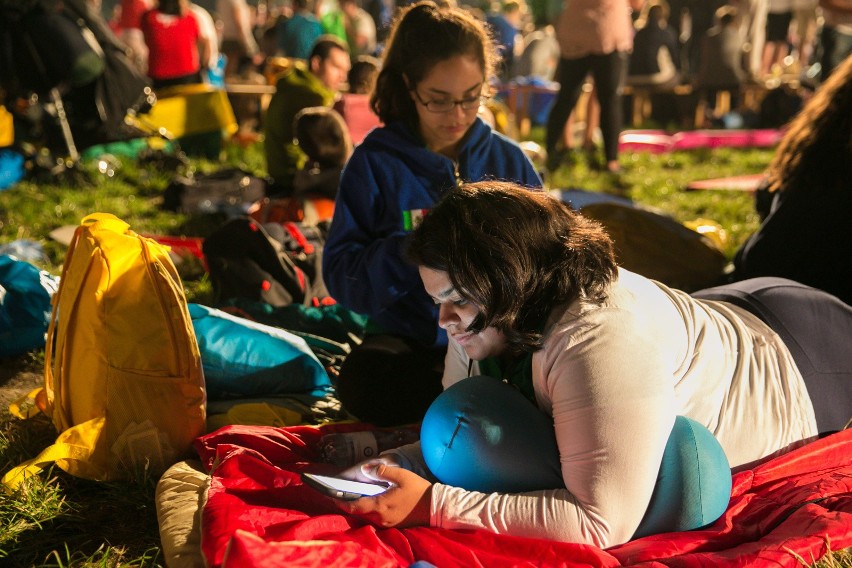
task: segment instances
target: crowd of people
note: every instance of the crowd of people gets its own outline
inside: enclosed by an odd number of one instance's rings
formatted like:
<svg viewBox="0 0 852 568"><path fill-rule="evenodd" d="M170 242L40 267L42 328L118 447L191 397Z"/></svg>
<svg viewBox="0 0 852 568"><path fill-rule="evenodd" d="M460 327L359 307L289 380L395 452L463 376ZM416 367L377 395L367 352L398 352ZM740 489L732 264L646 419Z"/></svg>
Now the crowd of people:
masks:
<svg viewBox="0 0 852 568"><path fill-rule="evenodd" d="M572 154L572 116L585 84L593 83L582 146L591 166L618 174L618 134L624 126L625 102L621 93L626 85L651 90L657 121L682 125L694 114L680 109L671 92L677 85L689 85L708 110L708 120L722 120L715 108L717 92L728 92L729 107L737 110L742 86L790 78L810 89L824 80L852 49L852 8L843 0L715 0L703 3L678 0L576 0L527 4L524 0L499 0L458 5L486 25L500 58L490 82L494 90L513 81L537 81L558 85L558 93L546 118L547 170L553 170L576 159ZM235 82L263 73L268 58L283 57L308 62L315 42L324 35L340 39L353 63L360 57L380 57L387 46L391 22L408 0L269 0L252 3L242 0L216 0L209 11L188 0L120 0L109 15L111 24L158 87L229 76ZM262 129L261 110L256 109L253 117L237 117ZM438 4L455 6L459 0L443 0ZM602 156L598 158L598 138L602 144ZM790 112L775 121L787 121Z"/></svg>
<svg viewBox="0 0 852 568"><path fill-rule="evenodd" d="M848 3L838 0L716 0L698 3L681 0L622 0L610 2L595 1L589 5L602 7L595 18L619 23L609 10L630 8L634 34L656 36L650 43L666 48L672 64L687 77L695 76L707 58L706 35L717 35L723 15L731 14L739 40L738 66L745 75L759 79L775 73L819 65L814 72L825 77L847 54L850 46L850 19ZM199 4L186 0L181 8L199 20L199 27L209 29L208 18L215 22L213 35L203 29L201 35L215 41L214 52L221 51L227 58L229 75L246 63L262 64L262 58L275 55L306 59L315 40L322 34L332 34L346 42L352 55L379 55L384 48L393 16L409 2L402 0L270 0L251 2L244 0L217 0ZM556 32L565 14L582 10L583 3L573 1L554 6L539 2L527 4L524 0L499 0L495 2L459 2L460 6L487 22L502 57L498 72L502 80L533 74L552 79L555 70L554 53L571 48L572 25L558 38ZM168 12L176 10L167 3L160 7L158 0L118 0L106 16L114 30L133 49L141 66L147 65L148 47L141 30L141 13L156 8ZM658 59L658 52L634 53L640 75ZM650 29L644 34L639 34L647 25ZM455 5L458 0L447 0L448 4ZM530 66L538 69L530 74Z"/></svg>

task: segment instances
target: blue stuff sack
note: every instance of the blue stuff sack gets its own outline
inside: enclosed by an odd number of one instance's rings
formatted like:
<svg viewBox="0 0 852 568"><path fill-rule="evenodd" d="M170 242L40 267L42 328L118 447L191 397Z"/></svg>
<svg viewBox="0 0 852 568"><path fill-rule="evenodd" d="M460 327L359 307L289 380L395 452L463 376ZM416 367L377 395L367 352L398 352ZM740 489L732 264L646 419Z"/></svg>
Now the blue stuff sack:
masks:
<svg viewBox="0 0 852 568"><path fill-rule="evenodd" d="M12 150L4 149L0 151L0 190L7 189L22 179L25 175L24 156L19 153Z"/></svg>
<svg viewBox="0 0 852 568"><path fill-rule="evenodd" d="M285 330L265 325L218 310L197 304L189 303L189 310L200 351L208 398L214 400L285 394L308 394L314 396L322 396L331 390L331 382L325 369L303 339Z"/></svg>
<svg viewBox="0 0 852 568"><path fill-rule="evenodd" d="M46 334L51 315L51 300L58 287L58 278L26 262L9 255L0 255L0 357L13 357L44 347Z"/></svg>

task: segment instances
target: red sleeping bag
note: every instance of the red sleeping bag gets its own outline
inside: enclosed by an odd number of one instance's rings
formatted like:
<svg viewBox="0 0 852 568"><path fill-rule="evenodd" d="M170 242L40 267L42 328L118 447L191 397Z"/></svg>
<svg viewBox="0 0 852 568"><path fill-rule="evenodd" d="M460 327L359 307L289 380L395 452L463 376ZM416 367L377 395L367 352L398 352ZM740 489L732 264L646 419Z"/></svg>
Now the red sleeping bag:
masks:
<svg viewBox="0 0 852 568"><path fill-rule="evenodd" d="M357 517L345 515L300 482L298 471L332 472L318 460L317 443L324 432L365 429L362 424L284 427L228 426L196 440L196 448L208 472L212 467L210 488L202 519L202 550L210 567L288 566L403 567L422 560L439 567L596 566L722 566L763 565L801 567L800 557L808 564L831 551L852 546L852 428L830 436L734 475L731 501L723 517L704 530L650 536L604 550L593 546L498 535L479 530L454 530L435 528L379 529Z"/></svg>

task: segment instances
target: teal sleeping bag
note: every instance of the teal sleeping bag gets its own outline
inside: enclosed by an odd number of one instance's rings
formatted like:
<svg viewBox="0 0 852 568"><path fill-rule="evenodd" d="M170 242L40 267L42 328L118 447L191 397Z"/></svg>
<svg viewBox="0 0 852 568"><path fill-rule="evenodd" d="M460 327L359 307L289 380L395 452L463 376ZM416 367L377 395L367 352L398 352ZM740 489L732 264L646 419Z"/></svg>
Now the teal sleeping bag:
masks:
<svg viewBox="0 0 852 568"><path fill-rule="evenodd" d="M189 310L200 351L209 400L221 400L269 395L304 394L321 397L332 390L331 382L325 369L302 338L285 330L265 325L218 310L197 304L189 303Z"/></svg>
<svg viewBox="0 0 852 568"><path fill-rule="evenodd" d="M25 261L10 255L0 255L0 358L17 356L33 350L43 348L52 310L51 300L58 287L58 278Z"/></svg>

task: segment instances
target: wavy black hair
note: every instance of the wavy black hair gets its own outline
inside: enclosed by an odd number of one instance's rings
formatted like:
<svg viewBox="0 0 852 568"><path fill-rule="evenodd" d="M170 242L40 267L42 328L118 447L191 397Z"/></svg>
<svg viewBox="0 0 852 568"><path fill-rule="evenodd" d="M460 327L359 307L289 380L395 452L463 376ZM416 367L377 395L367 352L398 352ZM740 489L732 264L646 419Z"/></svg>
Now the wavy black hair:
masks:
<svg viewBox="0 0 852 568"><path fill-rule="evenodd" d="M476 333L488 327L495 327L506 335L510 347L516 352L533 352L543 347L542 327L551 310L557 305L582 297L587 301L601 303L606 299L608 287L617 273L613 243L600 224L584 217L544 191L531 189L507 182L483 181L463 185L447 193L425 217L410 239L407 250L408 259L417 265L445 272L460 295L480 308L480 312L468 329Z"/></svg>

